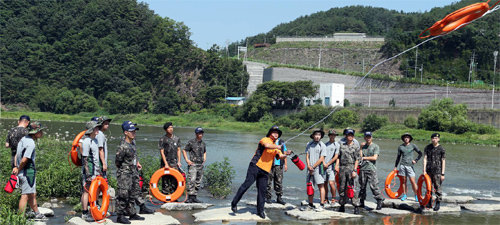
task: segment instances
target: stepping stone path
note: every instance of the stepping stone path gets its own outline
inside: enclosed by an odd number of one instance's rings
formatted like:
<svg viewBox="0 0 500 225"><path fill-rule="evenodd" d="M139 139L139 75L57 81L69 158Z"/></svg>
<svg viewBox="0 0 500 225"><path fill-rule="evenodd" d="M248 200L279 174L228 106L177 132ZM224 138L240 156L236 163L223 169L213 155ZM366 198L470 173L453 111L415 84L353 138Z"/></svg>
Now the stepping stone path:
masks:
<svg viewBox="0 0 500 225"><path fill-rule="evenodd" d="M460 206L462 207L462 208L473 211L477 212L494 211L500 211L500 204L465 204Z"/></svg>
<svg viewBox="0 0 500 225"><path fill-rule="evenodd" d="M164 209L171 211L184 211L189 210L206 209L211 206L213 206L213 204L203 203L166 203L162 205L161 208Z"/></svg>
<svg viewBox="0 0 500 225"><path fill-rule="evenodd" d="M383 208L379 210L371 210L370 212L378 213L379 214L392 216L393 215L404 215L412 213L412 212L407 210L403 210L391 208ZM366 206L366 203L365 204Z"/></svg>
<svg viewBox="0 0 500 225"><path fill-rule="evenodd" d="M292 204L288 203L287 203L284 205L277 203L266 203L265 205L265 209L286 209L288 210L296 208L296 206ZM257 205L256 201L249 201L251 202L246 202L246 204L251 206L255 206ZM318 204L319 206L319 203Z"/></svg>
<svg viewBox="0 0 500 225"><path fill-rule="evenodd" d="M226 222L239 221L247 221L268 222L272 221L267 216L264 220L256 214L257 212L255 207L238 208L237 213L233 213L229 207L222 208L210 209L204 211L193 214L195 218L195 222L221 221L224 223Z"/></svg>
<svg viewBox="0 0 500 225"><path fill-rule="evenodd" d="M433 210L433 208L428 209L424 209L422 212L422 214L433 214L450 213L460 213L461 211L461 207L458 205L441 205L440 210L436 212L436 211Z"/></svg>
<svg viewBox="0 0 500 225"><path fill-rule="evenodd" d="M38 207L39 212L41 213L47 217L53 217L54 215L54 211L51 209L42 207Z"/></svg>
<svg viewBox="0 0 500 225"><path fill-rule="evenodd" d="M451 203L460 204L467 203L475 200L476 199L471 196L443 196L443 202L447 203Z"/></svg>
<svg viewBox="0 0 500 225"><path fill-rule="evenodd" d="M145 217L145 220L141 221L136 220L132 220L131 223L133 225L161 225L180 224L180 222L171 216L162 214L162 213L157 212L154 214L143 214L139 216ZM107 219L103 221L95 222L87 222L80 217L75 217L71 218L68 222L68 224L73 225L88 225L93 224L95 225L104 224L108 225L121 224L116 222L117 217L113 215L113 217Z"/></svg>
<svg viewBox="0 0 500 225"><path fill-rule="evenodd" d="M302 211L298 209L294 209L285 212L285 213L290 216L298 218L297 219L309 221L318 220L342 219L349 218L360 218L363 216L347 213L343 213L331 210L324 210L320 212L317 212L313 210Z"/></svg>

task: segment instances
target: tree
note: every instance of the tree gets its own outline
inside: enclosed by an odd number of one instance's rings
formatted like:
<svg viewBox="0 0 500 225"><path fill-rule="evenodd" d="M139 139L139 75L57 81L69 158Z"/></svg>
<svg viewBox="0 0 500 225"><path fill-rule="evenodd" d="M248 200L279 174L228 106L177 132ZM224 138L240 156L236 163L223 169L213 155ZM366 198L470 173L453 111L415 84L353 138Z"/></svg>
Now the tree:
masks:
<svg viewBox="0 0 500 225"><path fill-rule="evenodd" d="M254 93L250 98L242 107L241 111L237 112L236 119L240 121L255 122L259 121L261 117L265 115L265 113L270 111L272 107L271 106L271 99L265 95L264 94L260 94Z"/></svg>

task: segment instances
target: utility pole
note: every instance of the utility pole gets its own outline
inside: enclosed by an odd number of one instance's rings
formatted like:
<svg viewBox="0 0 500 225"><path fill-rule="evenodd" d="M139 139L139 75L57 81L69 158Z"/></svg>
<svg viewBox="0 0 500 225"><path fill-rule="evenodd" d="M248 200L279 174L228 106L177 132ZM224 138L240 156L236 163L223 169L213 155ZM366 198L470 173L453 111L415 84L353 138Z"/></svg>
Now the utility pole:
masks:
<svg viewBox="0 0 500 225"><path fill-rule="evenodd" d="M420 71L421 76L421 80L420 80L422 84L423 80L423 64L421 64Z"/></svg>
<svg viewBox="0 0 500 225"><path fill-rule="evenodd" d="M468 82L471 83L471 76L473 71L474 65L475 56L475 52L474 50L472 57L471 55L471 60L469 72Z"/></svg>
<svg viewBox="0 0 500 225"><path fill-rule="evenodd" d="M319 54L318 64L318 68L321 68L321 64L322 50L322 43L320 43Z"/></svg>
<svg viewBox="0 0 500 225"><path fill-rule="evenodd" d="M494 109L494 99L495 83L495 78L496 78L495 74L496 70L496 65L498 53L498 51L494 51L493 53L494 57L494 65L493 76L493 80L492 97L491 108Z"/></svg>
<svg viewBox="0 0 500 225"><path fill-rule="evenodd" d="M371 105L371 99L372 85L372 79L370 79L370 83L369 96L369 100L368 107L372 106Z"/></svg>
<svg viewBox="0 0 500 225"><path fill-rule="evenodd" d="M343 62L342 69L345 73L345 54L343 51Z"/></svg>
<svg viewBox="0 0 500 225"><path fill-rule="evenodd" d="M365 72L365 60L363 57L362 63L362 67L363 69L362 68L363 74L364 76Z"/></svg>
<svg viewBox="0 0 500 225"><path fill-rule="evenodd" d="M449 83L447 80L446 91L446 98L448 98L448 87Z"/></svg>
<svg viewBox="0 0 500 225"><path fill-rule="evenodd" d="M415 64L415 79L417 75L417 64L418 60L417 62L418 58L418 46L416 49Z"/></svg>

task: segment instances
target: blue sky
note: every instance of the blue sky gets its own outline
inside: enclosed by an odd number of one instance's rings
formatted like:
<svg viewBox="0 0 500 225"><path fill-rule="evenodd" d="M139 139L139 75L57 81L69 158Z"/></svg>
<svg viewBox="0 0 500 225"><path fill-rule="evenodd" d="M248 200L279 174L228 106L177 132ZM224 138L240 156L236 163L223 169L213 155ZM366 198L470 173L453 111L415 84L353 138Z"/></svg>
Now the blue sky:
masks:
<svg viewBox="0 0 500 225"><path fill-rule="evenodd" d="M152 10L157 14L163 17L168 17L178 22L182 22L189 27L192 34L191 38L197 46L203 49L209 49L214 43L224 47L227 42L232 42L241 40L249 36L267 32L280 23L286 23L304 15L308 15L320 11L325 11L331 8L353 5L362 5L380 7L408 12L424 12L436 7L441 7L458 1L456 0L413 0L409 1L405 0L360 0L137 0L147 3Z"/></svg>

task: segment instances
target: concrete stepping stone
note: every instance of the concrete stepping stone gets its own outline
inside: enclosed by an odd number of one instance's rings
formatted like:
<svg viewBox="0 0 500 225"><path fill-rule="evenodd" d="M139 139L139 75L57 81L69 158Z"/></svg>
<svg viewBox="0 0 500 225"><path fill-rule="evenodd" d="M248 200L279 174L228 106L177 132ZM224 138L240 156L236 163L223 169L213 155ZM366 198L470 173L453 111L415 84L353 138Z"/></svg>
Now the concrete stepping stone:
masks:
<svg viewBox="0 0 500 225"><path fill-rule="evenodd" d="M412 212L407 210L403 210L391 208L383 208L379 210L372 210L369 212L373 212L379 214L392 216L393 215L406 215L412 213ZM366 206L366 203L365 204Z"/></svg>
<svg viewBox="0 0 500 225"><path fill-rule="evenodd" d="M476 199L481 200L496 201L500 201L500 197L479 197Z"/></svg>
<svg viewBox="0 0 500 225"><path fill-rule="evenodd" d="M442 202L449 203L461 204L470 202L475 200L475 198L471 196L443 196L442 201Z"/></svg>
<svg viewBox="0 0 500 225"><path fill-rule="evenodd" d="M461 207L468 210L477 212L494 211L500 211L500 204L462 204Z"/></svg>
<svg viewBox="0 0 500 225"><path fill-rule="evenodd" d="M181 223L176 219L171 216L162 214L162 213L157 212L153 214L142 214L139 216L145 217L145 220L141 221L136 220L132 220L131 223L133 225L152 225L150 224L159 225L167 225L174 224L176 225ZM115 225L121 224L116 222L117 217L113 215L113 217L103 220L105 221L93 222L87 222L80 217L75 217L71 218L68 222L68 224L73 225L97 225L102 224L111 225Z"/></svg>
<svg viewBox="0 0 500 225"><path fill-rule="evenodd" d="M291 209L293 210L286 211L285 214L296 218L300 220L310 221L317 220L326 220L335 219L356 218L361 218L362 216L363 215L358 215L347 213L343 213L331 210L324 210L320 212L317 212L313 210L310 210L302 211L298 209Z"/></svg>
<svg viewBox="0 0 500 225"><path fill-rule="evenodd" d="M192 215L195 217L195 222L222 221L222 222L243 221L271 222L268 216L264 219L263 219L257 215L257 211L255 207L246 207L238 208L237 213L233 213L229 207L225 207L221 208L218 208L205 210Z"/></svg>
<svg viewBox="0 0 500 225"><path fill-rule="evenodd" d="M340 207L340 204L337 202L333 203L335 204L325 204L324 207L326 209L335 208ZM308 206L308 201L304 200L301 202L301 206ZM316 203L316 202L312 204L316 207L319 207L320 205L320 203ZM349 207L349 205L353 206L351 205L353 204L346 204L346 207Z"/></svg>
<svg viewBox="0 0 500 225"><path fill-rule="evenodd" d="M385 199L383 203L383 207L390 208L400 209L409 210L413 210L418 207L421 205L416 201L409 199L405 200L407 201L402 201L399 199Z"/></svg>
<svg viewBox="0 0 500 225"><path fill-rule="evenodd" d="M191 210L206 209L211 206L213 206L213 204L203 203L166 203L162 205L161 208L164 209L171 211L182 211Z"/></svg>
<svg viewBox="0 0 500 225"><path fill-rule="evenodd" d="M288 210L296 208L298 206L292 205L294 204L287 203L284 205L278 203L274 203L274 202L272 203L265 203L265 209L286 209ZM255 206L257 205L256 201L248 201L250 202L246 202L246 204L251 206ZM319 203L318 204L319 206Z"/></svg>
<svg viewBox="0 0 500 225"><path fill-rule="evenodd" d="M461 211L461 207L458 205L442 205L440 208L440 210L436 212L431 208L422 210L422 214L433 214L450 213L460 213Z"/></svg>

